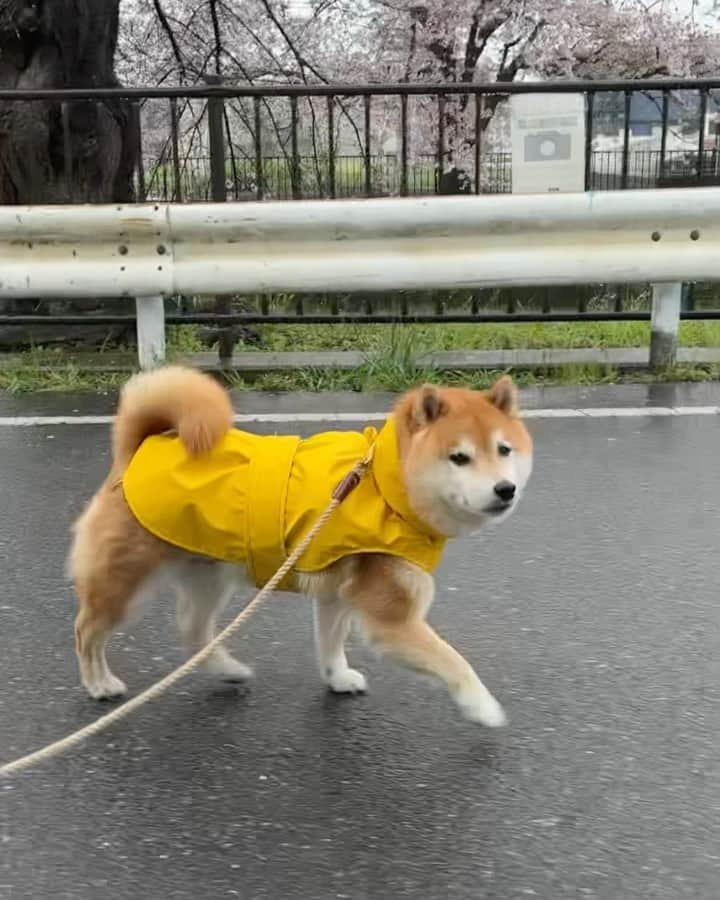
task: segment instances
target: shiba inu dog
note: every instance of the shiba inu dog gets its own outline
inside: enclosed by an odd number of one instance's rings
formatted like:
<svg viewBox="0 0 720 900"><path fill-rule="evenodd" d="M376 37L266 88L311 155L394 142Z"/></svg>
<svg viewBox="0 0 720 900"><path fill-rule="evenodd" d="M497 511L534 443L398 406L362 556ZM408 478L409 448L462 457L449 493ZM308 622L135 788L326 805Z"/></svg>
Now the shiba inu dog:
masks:
<svg viewBox="0 0 720 900"><path fill-rule="evenodd" d="M532 469L532 442L519 414L516 388L509 377L500 378L487 392L425 385L402 396L380 431L325 433L309 438L259 436L232 428L233 414L228 394L213 378L183 367L170 367L132 377L122 391L113 433L113 462L107 478L76 522L68 566L80 603L74 631L82 683L94 699L121 697L127 687L109 669L105 649L113 630L125 620L134 601L152 592L161 577L170 579L176 592L178 627L191 653L214 637L216 617L241 583L265 584L324 509L337 482L370 450L370 469L300 560L284 588L304 593L314 600L316 649L320 675L332 692L358 693L366 690L365 676L348 665L344 644L353 623L370 642L403 664L440 678L465 717L488 726L504 725L504 712L468 662L429 626L425 617L434 597L433 573L447 540L508 516L517 505ZM238 682L250 676L250 669L221 647L209 658L206 668L224 679Z"/></svg>

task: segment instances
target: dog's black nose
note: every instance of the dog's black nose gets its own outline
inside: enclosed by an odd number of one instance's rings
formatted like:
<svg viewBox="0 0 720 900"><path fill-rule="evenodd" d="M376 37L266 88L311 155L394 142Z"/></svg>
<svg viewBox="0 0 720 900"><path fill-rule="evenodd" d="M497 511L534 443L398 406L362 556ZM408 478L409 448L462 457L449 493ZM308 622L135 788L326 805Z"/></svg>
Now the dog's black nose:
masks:
<svg viewBox="0 0 720 900"><path fill-rule="evenodd" d="M509 502L514 498L516 490L516 486L512 483L506 480L503 480L495 484L494 489L495 494L504 502Z"/></svg>

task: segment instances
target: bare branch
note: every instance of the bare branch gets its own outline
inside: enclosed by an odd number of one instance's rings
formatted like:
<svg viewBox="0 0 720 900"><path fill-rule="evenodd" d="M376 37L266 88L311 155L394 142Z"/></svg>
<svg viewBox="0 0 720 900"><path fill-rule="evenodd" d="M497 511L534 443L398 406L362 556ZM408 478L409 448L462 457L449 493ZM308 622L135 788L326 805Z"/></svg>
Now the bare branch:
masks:
<svg viewBox="0 0 720 900"><path fill-rule="evenodd" d="M222 41L217 9L217 0L209 0L209 4L213 31L215 44L214 48L215 64L215 73L219 78L222 74L222 64L221 60L222 54Z"/></svg>
<svg viewBox="0 0 720 900"><path fill-rule="evenodd" d="M186 70L184 58L179 45L172 28L170 25L160 0L153 0L154 7L158 20L170 43L173 53L178 65L180 81L182 82L186 76Z"/></svg>

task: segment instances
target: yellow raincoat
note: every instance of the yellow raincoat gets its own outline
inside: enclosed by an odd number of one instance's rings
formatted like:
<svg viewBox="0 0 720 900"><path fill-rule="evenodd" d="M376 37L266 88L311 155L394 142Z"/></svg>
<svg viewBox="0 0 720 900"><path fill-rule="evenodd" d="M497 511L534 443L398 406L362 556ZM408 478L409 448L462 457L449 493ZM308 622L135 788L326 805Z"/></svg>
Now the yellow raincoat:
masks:
<svg viewBox="0 0 720 900"><path fill-rule="evenodd" d="M136 452L123 478L123 492L134 515L149 532L180 548L219 560L245 564L258 587L266 583L326 507L336 486L375 442L371 467L356 489L343 502L296 565L297 572L317 572L345 556L360 553L381 553L405 558L429 572L437 568L446 540L417 518L408 504L400 468L394 422L391 417L379 432L369 427L363 432L329 432L304 439L288 436L260 436L232 429L209 454L191 459L177 436L168 435L149 436Z"/></svg>

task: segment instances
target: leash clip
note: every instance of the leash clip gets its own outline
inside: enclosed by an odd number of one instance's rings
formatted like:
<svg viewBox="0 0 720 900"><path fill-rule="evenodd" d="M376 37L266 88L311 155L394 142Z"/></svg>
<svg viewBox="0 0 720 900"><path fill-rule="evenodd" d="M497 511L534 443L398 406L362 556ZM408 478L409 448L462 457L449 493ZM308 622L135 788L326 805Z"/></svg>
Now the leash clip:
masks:
<svg viewBox="0 0 720 900"><path fill-rule="evenodd" d="M338 502L342 502L356 489L360 482L362 476L360 472L354 469L346 475L333 491L332 498Z"/></svg>

